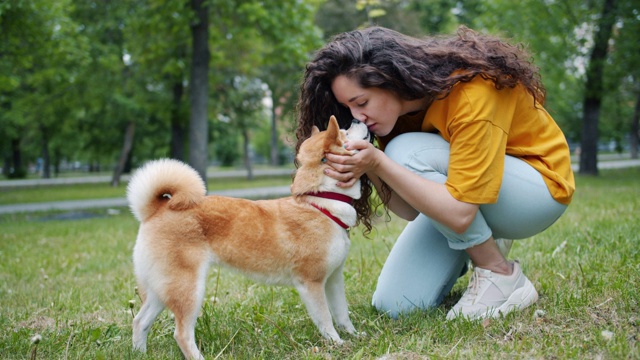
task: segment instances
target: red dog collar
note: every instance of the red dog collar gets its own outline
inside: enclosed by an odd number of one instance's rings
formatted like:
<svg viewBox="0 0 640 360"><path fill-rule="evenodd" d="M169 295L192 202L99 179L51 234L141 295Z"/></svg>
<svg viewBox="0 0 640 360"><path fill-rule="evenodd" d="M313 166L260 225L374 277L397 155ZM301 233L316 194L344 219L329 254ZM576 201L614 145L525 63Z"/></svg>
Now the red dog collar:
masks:
<svg viewBox="0 0 640 360"><path fill-rule="evenodd" d="M327 209L319 207L319 206L313 203L310 203L311 205L319 210L335 222L343 228L345 229L349 229L349 226L347 225L338 218L331 214Z"/></svg>
<svg viewBox="0 0 640 360"><path fill-rule="evenodd" d="M353 200L352 198L346 195L338 193L332 192L320 192L316 193L309 193L305 195L318 197L327 199L336 200L340 201L345 203L352 204ZM349 226L347 225L338 218L331 214L328 210L317 205L313 203L309 203L313 206L319 210L339 225L345 229L349 229Z"/></svg>
<svg viewBox="0 0 640 360"><path fill-rule="evenodd" d="M352 204L353 200L352 198L346 195L338 193L332 192L319 192L315 193L307 193L306 195L335 200L341 201L350 204Z"/></svg>

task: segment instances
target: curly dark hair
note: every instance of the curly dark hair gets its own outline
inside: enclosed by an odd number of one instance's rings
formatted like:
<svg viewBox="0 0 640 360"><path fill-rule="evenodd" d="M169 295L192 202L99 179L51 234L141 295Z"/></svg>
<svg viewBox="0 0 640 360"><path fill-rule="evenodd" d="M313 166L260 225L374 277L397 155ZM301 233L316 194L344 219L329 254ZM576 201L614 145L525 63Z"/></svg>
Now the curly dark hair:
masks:
<svg viewBox="0 0 640 360"><path fill-rule="evenodd" d="M455 35L426 37L420 40L383 27L373 27L339 34L318 51L307 65L302 82L297 107L296 154L304 140L310 136L313 124L324 131L331 115L335 115L342 129L348 127L353 119L349 109L339 104L331 90L331 84L337 76L343 75L355 80L364 88L376 87L388 90L407 100L426 98L429 105L433 100L445 98L457 82L469 82L478 75L494 82L496 89L512 88L521 83L532 96L534 104L543 105L546 93L541 81L538 68L534 66L529 55L521 44L512 45L496 37L481 34L461 25ZM365 175L362 179L362 198L355 203L359 223L364 224L368 233L372 227L370 219L372 212L370 197L373 191L371 183Z"/></svg>

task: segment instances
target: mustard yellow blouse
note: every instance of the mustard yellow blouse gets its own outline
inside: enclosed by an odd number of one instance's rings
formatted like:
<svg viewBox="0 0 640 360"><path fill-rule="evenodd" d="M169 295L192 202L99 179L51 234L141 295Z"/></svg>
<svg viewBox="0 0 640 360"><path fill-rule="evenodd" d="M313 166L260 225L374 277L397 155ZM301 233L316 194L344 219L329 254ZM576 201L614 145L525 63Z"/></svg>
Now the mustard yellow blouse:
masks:
<svg viewBox="0 0 640 360"><path fill-rule="evenodd" d="M484 204L496 202L501 184L504 165L504 154L520 158L540 172L553 198L563 204L569 204L575 189L575 182L570 160L570 153L564 134L549 114L539 104L535 107L532 95L522 86L497 90L492 81L476 76L472 81L456 84L447 98L434 101L425 113L418 115L421 119L407 115L399 118L395 129L389 136L379 139L382 146L397 134L409 131L439 132L450 145L450 156L446 187L456 199L469 203Z"/></svg>

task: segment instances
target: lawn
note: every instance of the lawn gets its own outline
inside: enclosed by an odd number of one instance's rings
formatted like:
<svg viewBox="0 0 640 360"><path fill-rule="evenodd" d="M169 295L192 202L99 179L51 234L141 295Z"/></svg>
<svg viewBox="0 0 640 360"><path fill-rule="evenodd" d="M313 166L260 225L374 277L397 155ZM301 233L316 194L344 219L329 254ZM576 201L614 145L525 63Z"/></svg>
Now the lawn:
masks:
<svg viewBox="0 0 640 360"><path fill-rule="evenodd" d="M107 183L92 184L56 185L39 186L22 188L12 188L0 189L0 205L75 200L94 199L117 198L124 198L126 195L126 189L127 183L122 183L118 186L112 186ZM249 181L246 177L238 178L212 178L208 179L207 187L209 191L278 186L291 185L292 179L290 175L284 176L258 176Z"/></svg>
<svg viewBox="0 0 640 360"><path fill-rule="evenodd" d="M599 177L578 177L578 191L566 215L544 233L515 244L510 257L520 259L526 273L540 293L540 300L528 310L496 320L471 322L463 320L445 321L445 313L466 286L469 274L461 278L442 307L392 320L376 312L369 303L381 267L404 222L394 217L390 222L380 221L368 239L357 229L352 230L352 248L345 270L347 296L354 325L367 335L356 339L344 334L345 344L338 346L325 342L311 322L294 290L258 285L224 269L212 269L207 285L206 300L195 333L205 357L212 359L379 359L462 358L627 359L640 358L640 184L640 168L603 171ZM138 225L125 209L117 216L96 210L91 217L79 220L53 220L51 214L9 215L0 217L0 347L1 359L180 359L181 354L173 339L173 322L168 312L162 313L149 334L149 354L139 354L131 350L131 319L140 306L132 273L131 254Z"/></svg>

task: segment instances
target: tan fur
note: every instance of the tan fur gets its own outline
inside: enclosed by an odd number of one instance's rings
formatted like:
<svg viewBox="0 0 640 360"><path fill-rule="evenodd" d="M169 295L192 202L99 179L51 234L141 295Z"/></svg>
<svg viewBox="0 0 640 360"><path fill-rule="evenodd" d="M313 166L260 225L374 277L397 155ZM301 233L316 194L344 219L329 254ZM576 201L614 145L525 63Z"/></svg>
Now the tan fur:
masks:
<svg viewBox="0 0 640 360"><path fill-rule="evenodd" d="M327 132L315 132L301 147L298 158L300 165L291 188L294 196L282 199L255 201L217 196L205 196L205 187L195 170L176 160L159 160L147 164L134 175L127 190L132 211L141 223L134 251L134 266L140 292L144 297L143 304L133 323L133 342L136 349L145 351L147 334L151 325L159 313L167 306L174 314L176 325L174 337L186 358L202 358L195 341L194 330L197 315L201 307L207 270L211 263L220 263L240 271L255 279L274 284L294 286L303 300L311 317L323 336L338 343L342 342L333 325L332 316L337 326L352 334L356 333L348 315L342 270L350 245L348 233L335 222L309 203L314 203L325 208L348 225L353 226L355 222L355 210L346 203L310 196L305 194L323 191L342 192L335 185L335 181L324 177L323 170L327 167L321 160L327 152L347 153L343 148L346 133L338 129L337 121L332 117ZM359 182L355 188L346 190L348 195L358 199L360 194Z"/></svg>

